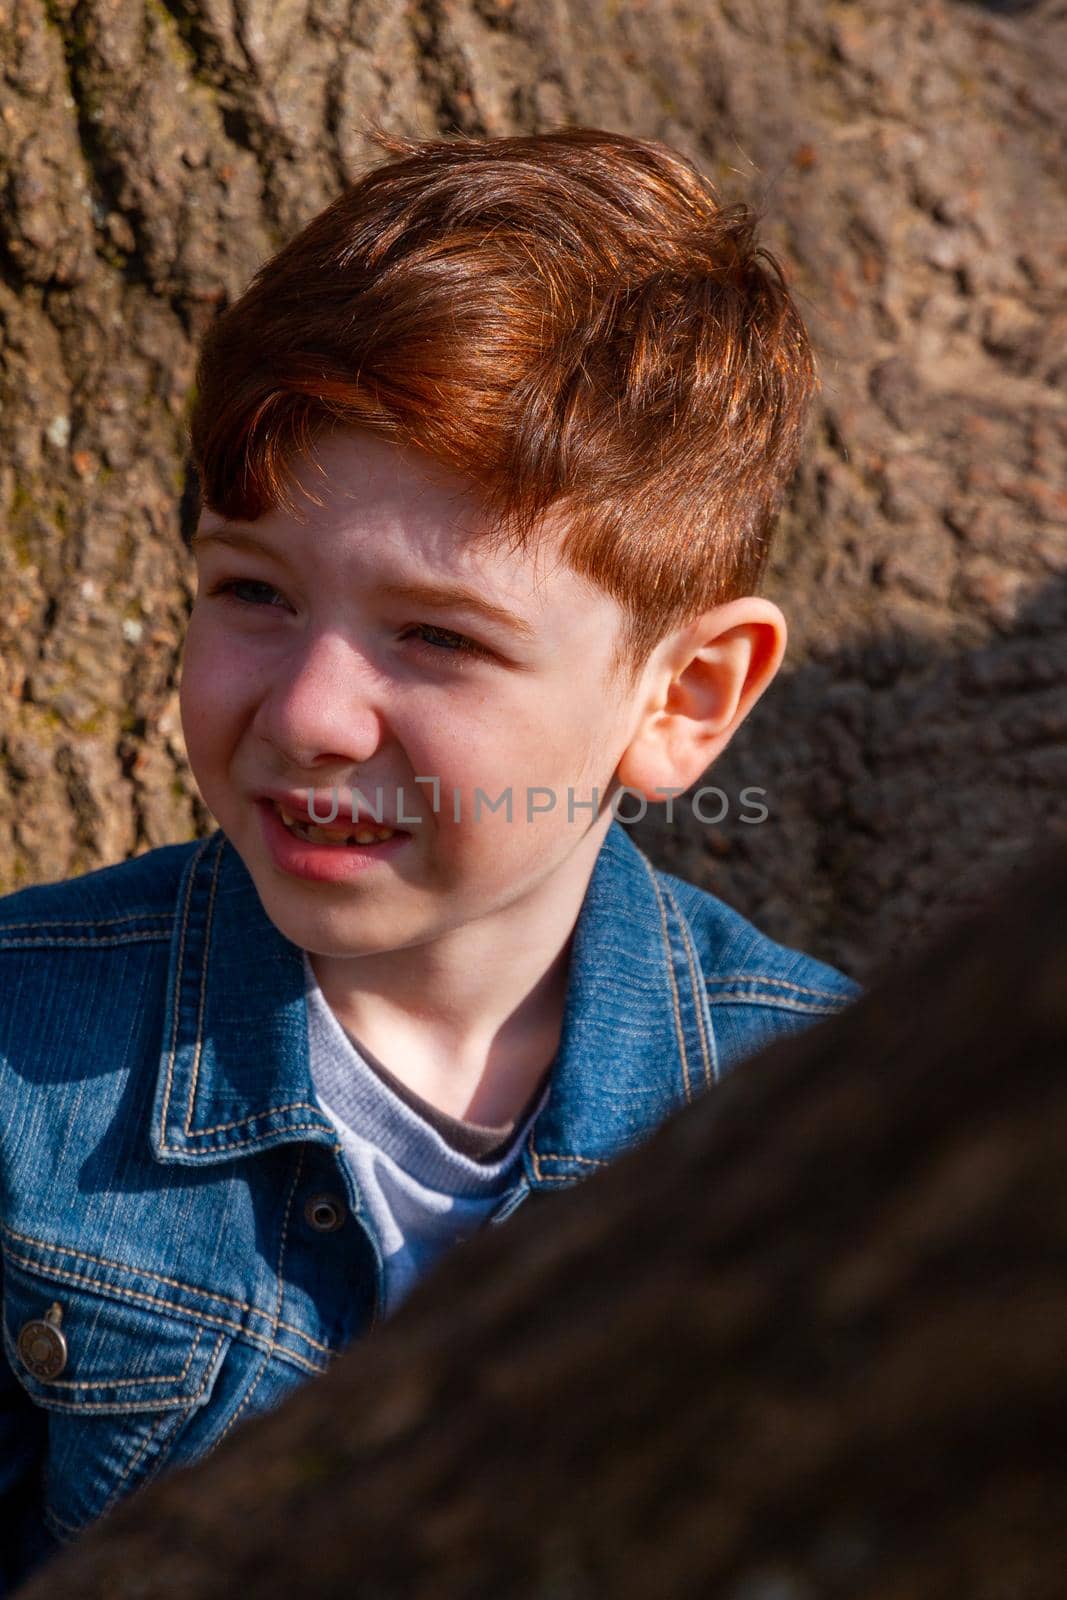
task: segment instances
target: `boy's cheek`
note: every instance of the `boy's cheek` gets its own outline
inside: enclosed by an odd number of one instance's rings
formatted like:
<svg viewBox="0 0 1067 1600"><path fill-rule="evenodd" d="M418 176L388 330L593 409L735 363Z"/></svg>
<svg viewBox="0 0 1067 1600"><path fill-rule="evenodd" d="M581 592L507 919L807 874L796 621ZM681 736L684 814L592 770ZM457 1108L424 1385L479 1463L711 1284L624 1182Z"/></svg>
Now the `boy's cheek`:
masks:
<svg viewBox="0 0 1067 1600"><path fill-rule="evenodd" d="M179 714L187 749L199 741L204 721L203 710L205 699L197 674L186 666L182 674L179 689Z"/></svg>
<svg viewBox="0 0 1067 1600"><path fill-rule="evenodd" d="M215 753L219 748L226 721L220 717L217 699L213 702L208 686L201 683L195 674L189 677L183 676L179 694L179 712L186 753L195 780L207 800L206 790L210 785Z"/></svg>

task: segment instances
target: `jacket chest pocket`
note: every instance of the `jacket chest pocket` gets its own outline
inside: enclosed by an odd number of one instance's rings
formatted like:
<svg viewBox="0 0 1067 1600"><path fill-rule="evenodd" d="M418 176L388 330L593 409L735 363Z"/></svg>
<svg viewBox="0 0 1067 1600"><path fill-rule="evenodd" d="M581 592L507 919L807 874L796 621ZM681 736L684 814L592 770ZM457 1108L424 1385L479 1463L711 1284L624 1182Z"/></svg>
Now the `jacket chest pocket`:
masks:
<svg viewBox="0 0 1067 1600"><path fill-rule="evenodd" d="M117 1286L77 1281L73 1275L43 1273L19 1264L18 1258L5 1251L3 1265L3 1342L6 1359L22 1388L47 1417L47 1450L43 1468L43 1516L57 1538L65 1542L162 1469L192 1411L208 1403L230 1336L121 1293Z"/></svg>

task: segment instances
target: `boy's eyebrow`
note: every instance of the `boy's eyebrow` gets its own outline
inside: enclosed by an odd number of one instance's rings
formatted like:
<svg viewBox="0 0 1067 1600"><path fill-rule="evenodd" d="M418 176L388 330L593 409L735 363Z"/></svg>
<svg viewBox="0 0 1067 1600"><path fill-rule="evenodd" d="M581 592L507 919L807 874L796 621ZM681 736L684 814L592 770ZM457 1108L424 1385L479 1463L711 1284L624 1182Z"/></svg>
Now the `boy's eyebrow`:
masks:
<svg viewBox="0 0 1067 1600"><path fill-rule="evenodd" d="M441 583L428 584L412 582L380 585L378 592L384 597L441 610L459 608L467 609L527 640L534 640L537 636L536 629L516 614L459 585ZM255 536L236 529L220 527L196 530L189 544L193 547L202 548L213 543L270 554L269 546Z"/></svg>
<svg viewBox="0 0 1067 1600"><path fill-rule="evenodd" d="M523 619L506 609L486 600L482 596L459 585L441 584L395 583L380 586L379 591L385 597L435 609L463 608L472 611L528 640L536 639L536 630Z"/></svg>

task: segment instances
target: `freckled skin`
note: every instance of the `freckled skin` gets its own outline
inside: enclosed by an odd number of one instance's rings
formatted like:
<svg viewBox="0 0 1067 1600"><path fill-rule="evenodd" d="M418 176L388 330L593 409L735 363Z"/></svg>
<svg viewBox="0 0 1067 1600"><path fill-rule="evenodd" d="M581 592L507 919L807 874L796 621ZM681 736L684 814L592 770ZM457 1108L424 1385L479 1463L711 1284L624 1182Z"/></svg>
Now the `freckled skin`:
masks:
<svg viewBox="0 0 1067 1600"><path fill-rule="evenodd" d="M605 674L623 614L615 601L561 565L550 545L522 557L473 547L459 535L478 528L478 501L463 478L366 433L333 435L317 452L328 481L305 467L300 476L326 504L308 506L304 524L275 509L248 527L273 554L209 546L198 557L199 585L185 647L180 703L189 758L205 801L248 867L268 913L285 936L309 951L330 1002L366 1027L370 991L445 1015L508 1014L538 983L559 1001L561 972L548 981L574 923L605 831L615 766L640 712L635 700L606 689ZM255 799L266 790L321 793L358 786L370 797L380 783L388 816L401 786L406 814L424 817L403 852L344 885L306 882L276 869L265 845ZM461 583L522 617L536 632L522 640L459 610L433 611L375 595L378 585L396 581ZM552 790L556 808L526 820L527 788ZM494 800L511 786L513 819L484 805L475 821L475 788ZM600 815L578 808L568 822L567 791L588 802L599 789ZM491 652L481 658L454 649L456 633ZM433 814L431 788L415 776L439 777L442 809ZM241 581L237 595L211 592L222 583ZM201 529L220 528L223 519L205 511Z"/></svg>
<svg viewBox="0 0 1067 1600"><path fill-rule="evenodd" d="M269 916L285 936L308 952L325 997L344 1025L411 1087L451 1114L498 1122L520 1110L556 1050L565 999L569 942L618 791L623 785L655 804L668 789L681 794L708 768L774 676L785 648L785 620L772 602L748 595L717 605L661 640L631 687L609 679L609 665L626 618L612 597L566 568L559 555L560 525L546 519L537 547L520 554L478 545L484 522L476 489L466 478L362 429L331 434L297 471L297 517L278 510L230 531L255 537L256 549L207 543L197 551L199 585L185 645L180 704L188 755L204 799L247 867ZM418 816L403 847L346 882L310 882L276 866L263 831L262 797L269 792L323 797L358 786L372 803L381 785L386 817ZM384 593L395 583L463 587L524 623L525 636L457 605L442 609ZM493 804L510 788L513 810L474 809L477 789ZM197 536L223 528L222 518L206 510ZM433 812L431 785L416 778L440 780L440 810Z"/></svg>

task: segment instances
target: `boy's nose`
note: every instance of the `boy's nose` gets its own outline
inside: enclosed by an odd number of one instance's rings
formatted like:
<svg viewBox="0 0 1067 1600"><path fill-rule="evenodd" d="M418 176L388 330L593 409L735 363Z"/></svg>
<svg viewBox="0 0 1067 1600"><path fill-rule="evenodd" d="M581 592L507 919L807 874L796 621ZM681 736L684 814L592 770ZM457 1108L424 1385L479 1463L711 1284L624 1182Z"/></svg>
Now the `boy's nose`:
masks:
<svg viewBox="0 0 1067 1600"><path fill-rule="evenodd" d="M384 737L383 716L372 690L372 672L365 659L338 638L321 637L308 643L301 653L278 668L260 702L255 721L256 731L282 754L289 768L311 769L326 757L338 762L364 762L379 749Z"/></svg>

